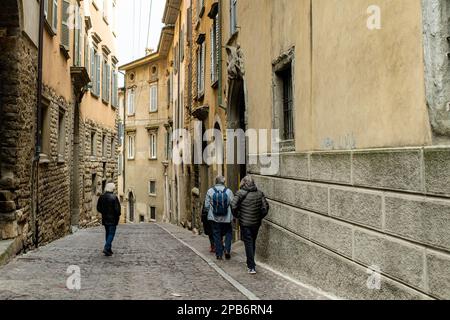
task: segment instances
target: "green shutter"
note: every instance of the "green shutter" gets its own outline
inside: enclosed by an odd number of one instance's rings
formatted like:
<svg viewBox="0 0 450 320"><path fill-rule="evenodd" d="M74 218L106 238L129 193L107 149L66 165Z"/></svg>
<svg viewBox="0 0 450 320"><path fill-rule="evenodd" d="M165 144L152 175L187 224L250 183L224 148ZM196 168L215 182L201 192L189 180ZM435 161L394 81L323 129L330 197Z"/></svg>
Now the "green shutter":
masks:
<svg viewBox="0 0 450 320"><path fill-rule="evenodd" d="M96 59L96 92L97 96L100 96L100 90L101 72L101 59L100 55L97 54Z"/></svg>
<svg viewBox="0 0 450 320"><path fill-rule="evenodd" d="M56 34L57 31L58 21L58 0L53 0L52 11L52 28Z"/></svg>
<svg viewBox="0 0 450 320"><path fill-rule="evenodd" d="M111 79L111 73L110 66L111 65L107 64L107 68L106 73L107 73L106 84L107 100L109 103L111 94L111 91L110 93L111 85L110 87Z"/></svg>
<svg viewBox="0 0 450 320"><path fill-rule="evenodd" d="M69 50L70 37L69 28L69 16L70 18L69 12L70 6L70 2L66 0L63 0L62 12L62 16L61 27L62 25L61 34L61 43L67 51L68 50Z"/></svg>
<svg viewBox="0 0 450 320"><path fill-rule="evenodd" d="M90 59L91 57L90 66L91 66L90 71L91 83L92 87L91 89L94 94L96 93L96 67L95 63L96 59L95 50L94 48L90 48Z"/></svg>

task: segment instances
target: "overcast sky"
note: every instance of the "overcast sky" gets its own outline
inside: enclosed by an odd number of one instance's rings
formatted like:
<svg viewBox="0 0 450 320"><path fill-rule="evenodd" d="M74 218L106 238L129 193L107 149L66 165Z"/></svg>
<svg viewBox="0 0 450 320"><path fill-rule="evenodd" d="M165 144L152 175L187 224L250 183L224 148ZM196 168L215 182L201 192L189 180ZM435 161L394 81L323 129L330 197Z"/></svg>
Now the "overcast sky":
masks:
<svg viewBox="0 0 450 320"><path fill-rule="evenodd" d="M159 42L160 32L163 26L162 19L166 0L118 0L118 56L121 66L129 62L140 58L145 55L145 48L149 47L156 50ZM150 38L147 45L147 37Z"/></svg>

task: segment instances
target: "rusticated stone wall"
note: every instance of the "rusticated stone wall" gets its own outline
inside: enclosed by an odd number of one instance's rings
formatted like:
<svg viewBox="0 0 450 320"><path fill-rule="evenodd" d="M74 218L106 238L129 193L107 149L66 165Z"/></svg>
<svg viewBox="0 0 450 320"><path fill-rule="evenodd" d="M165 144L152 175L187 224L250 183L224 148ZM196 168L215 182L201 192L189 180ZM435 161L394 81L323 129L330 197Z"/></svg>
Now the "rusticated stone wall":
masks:
<svg viewBox="0 0 450 320"><path fill-rule="evenodd" d="M428 147L361 151L281 154L280 159L280 173L275 176L262 176L260 165L250 165L249 170L254 176L259 187L270 200L271 211L263 225L258 248L259 259L279 270L344 298L381 299L450 299L450 148ZM371 278L371 268L381 272L381 288L370 289L367 283Z"/></svg>
<svg viewBox="0 0 450 320"><path fill-rule="evenodd" d="M87 227L101 223L101 215L96 211L97 199L103 192L103 188L105 184L111 182L115 183L117 189L118 179L118 165L117 161L118 149L117 123L114 130L103 127L99 124L91 120L87 120L80 122L80 148L82 148L82 152L80 152L80 174L83 178L80 186L80 190L82 197L80 219L79 223L80 227ZM95 131L95 147L96 151L94 156L91 156L91 133ZM105 135L105 153L103 156L102 136ZM115 143L110 143L112 138ZM92 180L95 174L95 181Z"/></svg>
<svg viewBox="0 0 450 320"><path fill-rule="evenodd" d="M19 17L19 10L16 0L7 0L2 2L2 10L0 10L0 143L0 240L9 239L17 239L15 247L21 249L23 245L28 247L32 245L31 199L31 187L32 163L34 152L34 143L37 73L37 48L20 32Z"/></svg>

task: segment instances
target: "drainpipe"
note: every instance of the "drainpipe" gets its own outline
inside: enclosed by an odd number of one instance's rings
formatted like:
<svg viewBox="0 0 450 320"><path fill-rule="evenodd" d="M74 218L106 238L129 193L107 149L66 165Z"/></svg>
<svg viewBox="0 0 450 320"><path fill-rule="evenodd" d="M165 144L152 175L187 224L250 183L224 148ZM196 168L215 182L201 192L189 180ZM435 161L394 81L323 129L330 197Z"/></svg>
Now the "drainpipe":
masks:
<svg viewBox="0 0 450 320"><path fill-rule="evenodd" d="M222 75L223 72L222 67L223 61L222 54L223 50L222 45L222 35L223 31L222 29L223 25L222 18L223 17L222 10L223 7L222 0L219 0L219 5L218 3L219 9L219 40L219 58L218 63L219 67L218 74L218 91L219 89L218 96L218 103L219 107L226 109L227 108L223 106L223 95L222 90L223 86Z"/></svg>
<svg viewBox="0 0 450 320"><path fill-rule="evenodd" d="M33 164L34 172L32 176L32 190L36 193L32 201L36 202L32 205L33 211L33 220L34 224L33 228L34 232L34 237L33 241L36 248L39 246L39 224L38 220L39 212L39 163L41 151L41 137L40 133L42 129L41 126L42 112L41 105L42 101L43 73L43 66L44 26L44 1L39 1L39 32L38 55L38 63L37 86L37 115L36 119L37 123L35 153Z"/></svg>

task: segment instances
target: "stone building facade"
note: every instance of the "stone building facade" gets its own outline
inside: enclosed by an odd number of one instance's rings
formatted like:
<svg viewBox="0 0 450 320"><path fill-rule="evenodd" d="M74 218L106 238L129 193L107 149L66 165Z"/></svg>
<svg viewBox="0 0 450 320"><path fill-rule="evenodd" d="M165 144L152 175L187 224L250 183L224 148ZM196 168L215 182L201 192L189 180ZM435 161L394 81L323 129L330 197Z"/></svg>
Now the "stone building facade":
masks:
<svg viewBox="0 0 450 320"><path fill-rule="evenodd" d="M25 19L31 21L35 20L38 10L36 3L22 4L15 0L2 1L2 8L0 14L0 137L0 241L9 239L12 244L11 251L17 251L24 247L33 246L34 232L33 210L30 200L32 196L32 178L34 171L32 167L35 147L36 111L37 66L38 44L37 30L35 26L23 23ZM0 264L3 259L0 252Z"/></svg>
<svg viewBox="0 0 450 320"><path fill-rule="evenodd" d="M279 150L261 149L249 156L248 170L270 200L271 212L263 224L258 242L258 259L276 269L306 283L345 298L364 299L446 299L450 298L450 209L449 176L450 150L448 144L446 103L449 98L444 89L448 73L442 52L449 49L445 37L435 38L448 28L448 1L378 1L377 8L365 1L336 1L322 0L288 1L260 1L257 7L252 0L238 0L235 8L224 12L233 12L238 27L232 41L240 51L231 61L237 61L242 74L244 113L247 127L259 129L281 129ZM258 160L260 155L268 153L279 160L279 170L267 174L266 166ZM235 108L236 99L228 99L229 109Z"/></svg>
<svg viewBox="0 0 450 320"><path fill-rule="evenodd" d="M123 111L124 119L124 191L127 222L131 223L166 222L170 219L170 207L169 196L171 189L169 166L171 149L169 145L172 128L172 107L170 102L172 98L169 91L171 86L171 66L168 59L168 55L174 34L173 27L169 26L163 29L157 51L148 53L145 57L129 63L120 68L125 72L125 87Z"/></svg>
<svg viewBox="0 0 450 320"><path fill-rule="evenodd" d="M92 210L92 198L89 192L90 203L84 200L87 196L83 193L87 185L81 170L89 170L89 182L95 170L103 180L117 181L117 131L116 66L118 62L113 53L115 37L112 32L115 1L90 1L61 0L55 1L43 0L43 12L40 16L40 1L9 0L2 4L0 22L1 122L1 178L0 241L4 240L9 254L47 243L71 233L71 226L87 226L99 220L97 212L83 213ZM85 59L85 41L94 33L109 62L102 71L99 60L98 66L108 84L106 94L101 90L97 100L110 111L102 110L85 95L91 81L88 68L89 59ZM85 130L99 131L100 142L96 143L109 154L88 162L84 161L85 145L93 145L85 137ZM42 64L41 85L38 87L38 52L40 48L42 53ZM39 18L43 17L42 42L39 41ZM83 211L79 204L84 201ZM106 27L109 18L111 27ZM101 75L95 78L101 82ZM102 190L100 181L98 191ZM105 39L102 44L100 35ZM105 25L99 25L100 19Z"/></svg>

